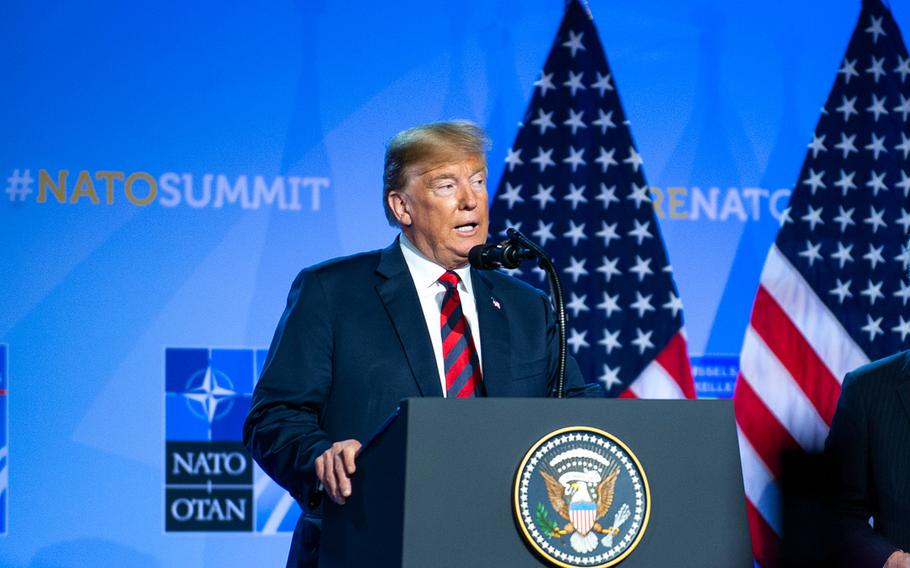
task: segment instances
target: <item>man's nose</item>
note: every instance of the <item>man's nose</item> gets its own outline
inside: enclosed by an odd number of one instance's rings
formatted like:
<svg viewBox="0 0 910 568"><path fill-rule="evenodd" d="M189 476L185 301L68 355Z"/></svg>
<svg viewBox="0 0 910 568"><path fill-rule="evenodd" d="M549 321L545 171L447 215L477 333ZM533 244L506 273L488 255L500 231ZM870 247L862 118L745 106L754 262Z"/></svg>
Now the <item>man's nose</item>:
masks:
<svg viewBox="0 0 910 568"><path fill-rule="evenodd" d="M478 203L476 194L472 188L469 181L461 181L458 185L458 194L459 204L461 208L469 210L476 208Z"/></svg>

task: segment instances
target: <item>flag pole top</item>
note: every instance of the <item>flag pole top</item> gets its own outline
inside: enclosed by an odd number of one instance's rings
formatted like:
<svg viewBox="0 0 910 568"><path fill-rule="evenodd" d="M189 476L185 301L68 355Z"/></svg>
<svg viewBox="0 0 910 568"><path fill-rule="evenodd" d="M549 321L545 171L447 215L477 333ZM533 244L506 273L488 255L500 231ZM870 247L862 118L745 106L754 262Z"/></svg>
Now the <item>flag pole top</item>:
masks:
<svg viewBox="0 0 910 568"><path fill-rule="evenodd" d="M589 4L587 0L566 0L564 4L566 11L573 3L578 2L588 17L589 19L593 20L593 15L590 9Z"/></svg>

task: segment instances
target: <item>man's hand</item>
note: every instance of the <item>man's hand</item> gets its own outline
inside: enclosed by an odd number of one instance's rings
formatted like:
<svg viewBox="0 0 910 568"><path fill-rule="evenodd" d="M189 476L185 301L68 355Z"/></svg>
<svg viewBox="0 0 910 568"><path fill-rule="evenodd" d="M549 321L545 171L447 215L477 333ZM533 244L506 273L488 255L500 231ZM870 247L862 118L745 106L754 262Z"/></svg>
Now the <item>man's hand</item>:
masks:
<svg viewBox="0 0 910 568"><path fill-rule="evenodd" d="M910 554L898 550L891 555L886 562L883 568L910 568Z"/></svg>
<svg viewBox="0 0 910 568"><path fill-rule="evenodd" d="M352 439L336 442L327 450L315 460L316 475L325 488L327 494L335 503L344 504L347 497L351 495L352 488L350 476L356 471L355 458L361 446L359 441Z"/></svg>

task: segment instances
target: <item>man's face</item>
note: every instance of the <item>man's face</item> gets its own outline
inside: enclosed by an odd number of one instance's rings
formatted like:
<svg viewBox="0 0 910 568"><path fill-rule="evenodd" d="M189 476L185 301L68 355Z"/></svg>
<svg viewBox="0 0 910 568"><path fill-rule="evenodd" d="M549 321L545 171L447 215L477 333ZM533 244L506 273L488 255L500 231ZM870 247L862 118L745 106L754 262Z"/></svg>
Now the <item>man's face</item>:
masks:
<svg viewBox="0 0 910 568"><path fill-rule="evenodd" d="M411 167L404 190L389 192L389 203L403 231L410 241L426 256L447 269L456 268L467 264L469 249L486 241L488 230L488 212L485 158L481 155L473 155L459 161L429 164L417 164Z"/></svg>

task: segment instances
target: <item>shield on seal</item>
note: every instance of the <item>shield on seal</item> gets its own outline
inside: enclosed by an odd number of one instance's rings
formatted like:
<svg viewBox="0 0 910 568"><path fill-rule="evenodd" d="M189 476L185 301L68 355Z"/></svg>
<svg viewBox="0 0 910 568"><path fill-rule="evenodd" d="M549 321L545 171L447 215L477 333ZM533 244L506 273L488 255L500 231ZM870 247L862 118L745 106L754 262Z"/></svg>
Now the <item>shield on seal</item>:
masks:
<svg viewBox="0 0 910 568"><path fill-rule="evenodd" d="M585 536L591 529L596 519L596 504L593 502L576 502L569 505L569 516L573 526L580 535Z"/></svg>

